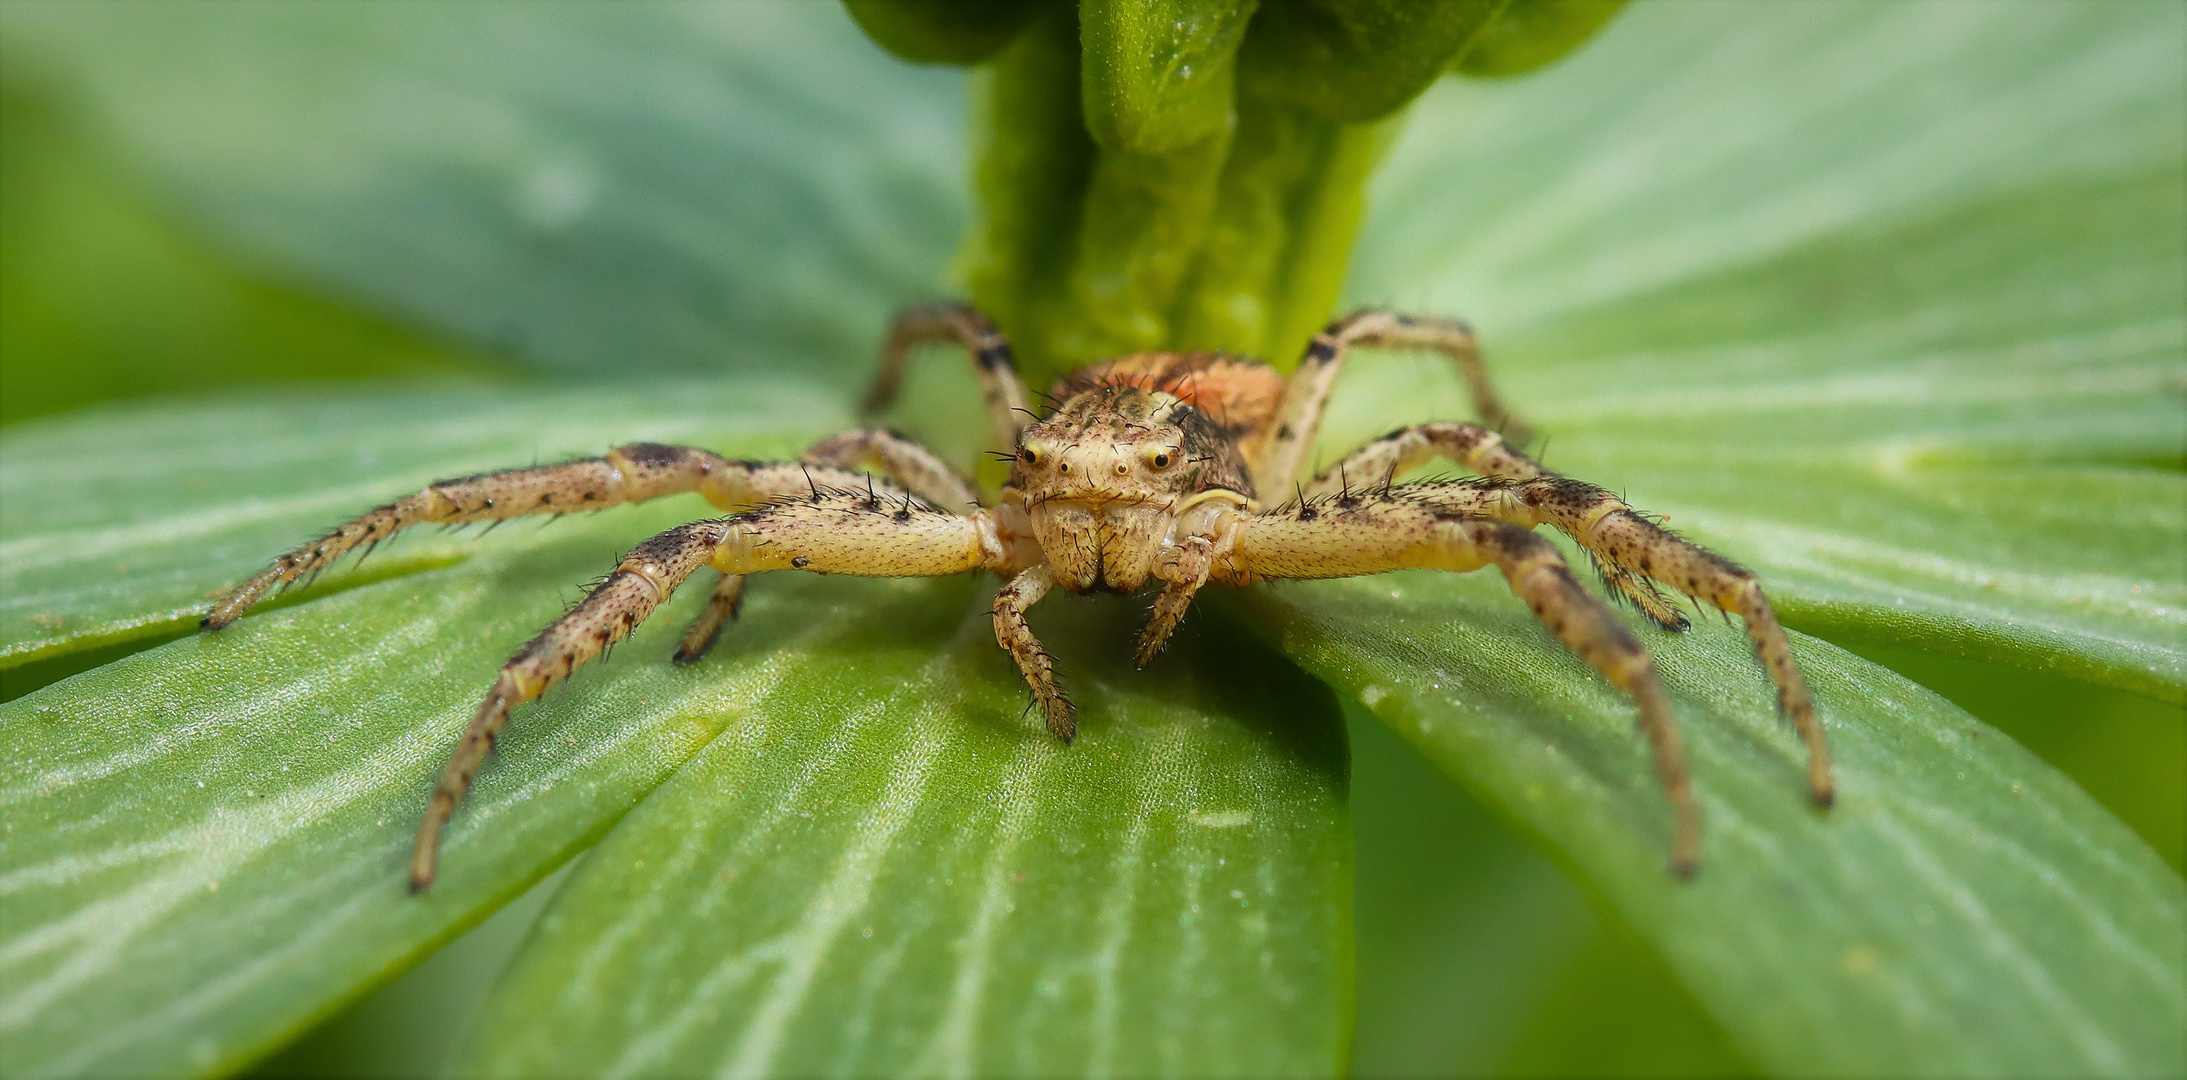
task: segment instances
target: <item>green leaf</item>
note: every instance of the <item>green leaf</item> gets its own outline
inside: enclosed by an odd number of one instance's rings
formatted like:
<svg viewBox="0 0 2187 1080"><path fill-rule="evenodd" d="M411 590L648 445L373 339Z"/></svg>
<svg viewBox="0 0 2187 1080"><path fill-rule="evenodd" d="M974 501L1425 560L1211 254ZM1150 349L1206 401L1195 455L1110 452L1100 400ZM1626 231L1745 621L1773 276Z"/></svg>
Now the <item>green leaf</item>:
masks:
<svg viewBox="0 0 2187 1080"><path fill-rule="evenodd" d="M1442 86L1421 101L1379 184L1349 291L1355 299L1470 316L1513 399L1549 432L1551 465L1608 484L1757 570L1795 626L2100 679L2177 700L2182 682L2181 352L2183 59L2177 6L2055 3L1639 6L1540 80ZM887 69L832 8L732 26L697 15L465 8L460 57L419 18L326 30L336 8L260 9L268 20L9 4L0 26L77 67L122 144L239 249L453 333L579 364L726 363L861 370L886 300L935 293L962 205L952 77ZM1852 783L1846 807L1822 817L1797 807L1797 770L1743 646L1719 628L1682 641L1652 634L1697 747L1712 861L1689 893L1659 874L1661 807L1616 698L1544 639L1494 580L1389 581L1288 589L1247 608L1339 687L1384 689L1378 710L1535 835L1651 939L1747 1055L1777 1073L1903 1048L1882 1070L2086 1071L2109 1060L2177 1072L2178 995L2179 888L2134 840L2002 740L1886 674L1803 639ZM1364 356L1349 377L1325 449L1413 420L1467 415L1452 379L1429 361ZM186 501L191 493L117 479L172 458L173 439L108 466L110 481L49 487L39 513L107 515L156 539L168 525L103 504L113 491ZM70 570L94 626L173 616L230 569L105 608L93 583L122 577L95 549ZM583 394L564 401L543 447L514 438L477 466L638 437ZM12 703L18 709L114 679L109 698L200 644L193 638ZM568 229L536 224L585 174L547 169L564 150L614 176ZM282 525L283 539L423 476L407 473ZM386 589L410 598L420 578L371 586L267 617L266 625ZM375 972L459 922L451 917L353 970ZM487 667L532 620L513 617L474 655ZM451 676L435 717L459 716L477 685ZM1966 888L1915 875L1906 836ZM1442 671L1472 674L1460 707L1437 684ZM948 436L952 421L911 409L899 421ZM617 531L572 571L602 568L625 534ZM1835 893L1768 891L1784 880L1834 883ZM228 434L247 418L218 414L195 430ZM205 74L204 39L237 41ZM541 595L574 579L540 563ZM2090 974L2090 958L2119 959L2111 982ZM2138 1001L2117 994L2154 965ZM1858 973L1908 995L1880 1000ZM598 435L562 435L600 415Z"/></svg>
<svg viewBox="0 0 2187 1080"><path fill-rule="evenodd" d="M728 736L577 877L578 886L669 893L728 882L637 865L704 819L737 854L736 911L813 927L846 915L844 886L870 900L902 964L829 966L803 984L816 1004L868 993L941 1003L967 978L1022 1000L1062 979L1054 943L1078 941L1086 982L1064 986L1064 1001L1112 1008L1102 1032L1118 1062L1238 1060L1258 1072L1326 1073L1341 1053L1349 847L1340 723L1325 690L1251 647L1211 645L1150 676L1129 672L1125 612L1110 604L1099 641L1065 629L1053 636L1085 699L1085 738L1067 750L1024 718L1017 674L991 643L984 588L970 580L761 579L743 619L705 663L679 670L665 659L699 598L687 596L641 630L622 653L516 718L443 846L443 875L427 895L410 896L402 867L431 783L495 669L584 581L652 531L716 512L688 496L539 529L521 522L486 539L399 539L405 574L388 581L336 570L331 595L165 644L0 704L0 800L8 807L0 863L0 1020L11 1074L220 1073L254 1058L373 983L389 978L592 842L720 732ZM4 446L5 595L68 613L79 635L42 644L67 649L197 612L203 596L327 521L438 477L531 459L544 436L592 451L627 437L696 441L737 453L778 454L845 421L809 389L749 381L570 391L466 389L113 411L10 428ZM646 932L718 959L767 924L574 902L558 910L608 920L648 916ZM916 1031L952 1038L984 1013L963 997L959 1011L873 1017L871 1061L894 1062ZM813 1061L841 1043L824 1025L776 1039L786 1058ZM630 966L605 993L624 1002L642 986L670 1014L681 1004ZM568 1026L550 1053L634 1050ZM1061 896L1094 870L1110 875L1104 898ZM1066 1041L1021 1049L1043 1061L1086 1052ZM977 927L986 960L957 956L951 943ZM716 781L749 785L750 800L723 799Z"/></svg>
<svg viewBox="0 0 2187 1080"><path fill-rule="evenodd" d="M74 408L100 400L274 379L326 379L492 373L496 366L437 347L326 300L279 288L225 263L204 241L177 228L129 177L87 143L64 96L55 91L58 76L0 48L0 212L0 376L0 424ZM308 366L295 363L301 352L313 356Z"/></svg>
<svg viewBox="0 0 2187 1080"><path fill-rule="evenodd" d="M1346 710L1351 744L1359 1024L1352 1072L1360 1076L1757 1076L1761 1071L1731 1049L1724 1035L1641 937L1583 893L1575 882L1380 720L1353 701Z"/></svg>
<svg viewBox="0 0 2187 1080"><path fill-rule="evenodd" d="M939 268L966 219L962 74L889 61L835 4L536 8L494 4L417 5L370 11L339 6L155 3L127 10L31 0L0 9L11 52L64 73L87 118L224 247L304 285L551 368L616 372L788 367L842 376L867 370L875 328L896 305L933 298Z"/></svg>
<svg viewBox="0 0 2187 1080"><path fill-rule="evenodd" d="M1547 440L1550 465L1614 489L1755 570L1794 627L2045 669L2181 701L2187 677L2187 480L2179 474L2187 236L2178 9L2045 5L1967 9L1897 6L1729 10L1707 47L1677 8L1640 8L1551 78L1491 87L1451 84L1423 98L1381 181L1352 292L1470 316L1489 328L1494 370ZM1247 619L1540 837L1649 938L1744 1051L1770 1073L2137 1074L2177 1071L2187 1053L2187 908L2178 876L2071 784L1954 708L1818 641L1800 649L1840 756L1841 806L1824 816L1802 806L1796 750L1740 637L1723 627L1649 637L1685 719L1708 826L1706 870L1684 891L1660 872L1666 818L1621 702L1552 644L1497 582L1420 578L1294 587L1247 608ZM1328 455L1404 421L1468 414L1455 379L1435 361L1378 356L1358 362L1323 445Z"/></svg>
<svg viewBox="0 0 2187 1080"><path fill-rule="evenodd" d="M1674 8L1633 12L1616 26L1622 48L1589 50L1541 81L1446 85L1423 100L1383 176L1352 292L1465 315L1488 328L1492 366L1518 408L1547 433L1550 466L1607 486L1756 570L1793 627L2026 666L2187 702L2187 411L2187 321L2177 301L2187 289L2187 62L2178 49L2187 15L2174 6L2033 5L1966 10L1924 6L1740 8L1685 78L1665 83L1657 57L1692 49L1694 26ZM1426 360L1363 360L1324 444L1330 453L1407 420L1466 415L1453 379ZM1573 147L1585 147L1595 163L1574 174Z"/></svg>
<svg viewBox="0 0 2187 1080"><path fill-rule="evenodd" d="M1815 639L1798 642L1838 760L1839 804L1826 814L1806 802L1799 742L1774 716L1774 694L1738 630L1705 624L1686 637L1647 634L1685 732L1707 833L1700 876L1686 884L1665 872L1670 820L1624 700L1554 641L1494 577L1405 576L1275 588L1246 595L1241 614L1293 657L1383 718L1442 767L1541 836L1619 905L1747 1052L1771 1074L2146 1075L2174 1069L2187 1052L2187 886L2143 843L2062 775L1928 691Z"/></svg>
<svg viewBox="0 0 2187 1080"><path fill-rule="evenodd" d="M1142 673L1119 661L1139 613L1126 601L1058 605L1039 628L1065 658L1081 703L1098 719L1070 748L1029 737L1013 672L994 647L983 596L958 588L956 601L894 615L922 632L883 642L807 689L809 712L739 725L712 743L586 856L481 1018L466 1071L519 1078L564 1070L597 1075L1064 1074L1235 1076L1328 1075L1341 1067L1341 1001L1348 983L1349 840L1341 730L1326 689L1241 647L1235 634L1205 637Z"/></svg>
<svg viewBox="0 0 2187 1080"><path fill-rule="evenodd" d="M735 386L676 385L661 398L594 390L516 391L470 386L330 396L288 394L205 402L201 407L128 407L81 420L59 419L12 427L0 435L0 657L6 667L82 649L193 629L215 591L245 578L295 543L390 496L447 476L591 452L629 441L700 442L725 449L785 455L848 421L838 400L809 386L755 381ZM343 577L351 581L453 563L476 548L471 539L442 534L409 537Z"/></svg>

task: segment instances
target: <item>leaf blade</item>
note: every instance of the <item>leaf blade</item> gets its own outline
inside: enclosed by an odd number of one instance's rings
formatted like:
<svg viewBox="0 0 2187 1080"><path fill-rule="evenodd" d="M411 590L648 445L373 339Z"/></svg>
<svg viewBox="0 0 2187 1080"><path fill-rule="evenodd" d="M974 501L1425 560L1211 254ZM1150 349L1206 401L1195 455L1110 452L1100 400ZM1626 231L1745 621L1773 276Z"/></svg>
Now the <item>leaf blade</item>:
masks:
<svg viewBox="0 0 2187 1080"><path fill-rule="evenodd" d="M561 861L706 741L735 707L693 702L663 664L612 665L518 721L456 830L467 835L512 798L524 822L421 901L402 889L400 867L433 775L505 650L555 615L566 592L644 534L694 515L695 500L675 499L538 532L446 545L440 568L252 616L228 631L171 642L1 704L10 841L0 862L10 992L0 1006L13 1068L35 1075L97 1069L198 1072L233 1068L311 1017L433 947ZM410 471L453 476L488 456L519 459L580 400L599 417L637 411L726 450L739 447L735 429L749 421L747 450L780 446L789 431L825 429L840 407L808 392L706 395L687 385L663 396L410 390L364 400L301 393L229 407L132 407L12 428L7 467L48 476L9 475L14 493L125 492L127 499L10 498L10 543L54 548L62 557L24 577L94 617L127 621L233 580L232 562L269 559L305 521L323 528L317 485L339 476L352 510L406 489ZM571 731L604 745L640 747L619 759L544 736L564 714L580 718ZM133 590L113 559L160 567L173 581ZM604 709L593 694L657 694L661 708ZM674 613L635 643L665 657ZM748 657L735 680L763 674L768 665ZM452 415L476 424L465 434L446 433ZM806 638L826 649L842 626Z"/></svg>
<svg viewBox="0 0 2187 1080"><path fill-rule="evenodd" d="M0 704L0 801L9 807L0 851L0 1026L12 1070L39 1076L121 1071L202 1074L231 1070L448 939L594 840L718 734L826 736L811 719L906 678L903 663L949 673L922 685L939 700L910 731L932 743L969 724L989 765L1052 748L1038 725L1020 725L1018 677L985 636L974 582L781 578L757 582L742 620L702 665L675 669L665 658L701 596L685 597L638 631L623 659L596 665L515 720L444 841L441 879L421 898L408 894L402 867L432 781L505 653L558 613L571 588L649 533L715 511L681 496L536 532L512 529L454 546L450 563L257 614L218 634L177 639ZM363 401L296 395L231 407L128 408L13 431L11 465L68 464L49 484L139 487L142 500L30 501L58 520L16 519L15 541L110 536L111 543L43 569L51 588L103 585L116 553L164 557L190 589L230 576L228 548L255 548L296 513L316 513L317 486L335 472L354 507L409 488L408 472L459 473L499 446L504 464L540 429L570 438L644 417L638 435L684 437L731 452L766 449L840 415L833 399L742 379L728 384L667 383L620 391L496 390L493 400L421 390ZM1300 1073L1332 1068L1340 1049L1345 867L1342 744L1327 694L1264 653L1234 659L1235 677L1202 688L1187 665L1161 684L1175 697L1154 725L1171 746L1256 714L1233 697L1237 680L1268 675L1301 721L1295 728L1207 743L1231 786L1295 810L1280 827L1243 830L1302 887L1254 895L1275 918L1288 982L1216 964L1228 952L1172 957L1198 996L1159 1013L1123 1008L1114 1040L1139 1047L1142 1027L1244 1016L1236 1002L1279 983L1289 988L1291 1024L1241 1057ZM189 490L142 462L178 467L196 452L254 465ZM1108 702L1139 700L1093 681L1084 700L1090 737L1073 761L1093 763ZM1101 757L1096 775L1123 791L1171 766L1157 760ZM1114 607L1086 675L1112 677L1127 637ZM889 745L855 746L836 755L852 779L896 762ZM67 603L120 612L131 595L78 590ZM454 413L475 422L461 438L425 439ZM1119 807L1094 800L1083 830L1098 832ZM800 775L772 758L741 763L777 780ZM979 782L961 781L959 809L985 808ZM267 408L287 423L217 424ZM198 514L218 527L163 529Z"/></svg>
<svg viewBox="0 0 2187 1080"><path fill-rule="evenodd" d="M1492 578L1397 577L1276 589L1241 600L1250 621L1308 669L1364 704L1450 773L1537 833L1609 897L1658 948L1745 1051L1774 1075L1892 1072L1921 1075L2142 1074L2175 1066L2187 1051L2177 1019L2187 1012L2187 887L2148 847L2061 775L1944 701L1897 676L1810 638L1798 645L1839 765L1839 805L1823 814L1805 803L1799 741L1774 719L1774 697L1736 630L1702 624L1688 636L1646 634L1682 722L1706 829L1701 876L1683 885L1665 870L1669 821L1625 703L1559 647Z"/></svg>
<svg viewBox="0 0 2187 1080"><path fill-rule="evenodd" d="M1168 671L1133 672L1121 660L1129 627L1117 602L1047 614L1085 624L1047 631L1093 720L1069 748L1025 736L1021 697L992 648L982 599L942 651L873 657L806 716L737 727L712 744L587 857L490 1003L465 1068L486 1075L527 1076L552 1066L610 1075L835 1073L1321 1075L1339 1064L1349 850L1340 729L1322 688L1232 645L1189 648Z"/></svg>
<svg viewBox="0 0 2187 1080"><path fill-rule="evenodd" d="M2187 332L2176 298L2187 285L2187 138L2187 58L2175 47L2182 16L2174 9L2004 4L1975 11L1909 5L1740 10L1702 35L1704 9L1669 7L1627 13L1604 41L1539 79L1503 84L1448 83L1424 97L1380 182L1378 209L1363 233L1352 294L1465 314L1480 325L1507 398L1549 435L1549 466L1612 488L1757 571L1794 627L2036 668L2187 702L2187 488L2177 470L2187 419L2177 407ZM1360 366L1330 419L1328 457L1403 420L1468 415L1454 380L1428 363L1379 359ZM1677 55L1682 76L1663 79L1661 61ZM1477 198L1450 200L1454 182Z"/></svg>

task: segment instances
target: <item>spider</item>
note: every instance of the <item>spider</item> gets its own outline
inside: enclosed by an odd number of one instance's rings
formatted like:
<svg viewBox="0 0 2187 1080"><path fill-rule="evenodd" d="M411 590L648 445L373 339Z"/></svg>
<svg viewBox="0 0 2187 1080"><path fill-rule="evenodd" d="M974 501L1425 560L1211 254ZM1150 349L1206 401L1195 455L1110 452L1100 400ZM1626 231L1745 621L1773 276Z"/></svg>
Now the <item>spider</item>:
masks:
<svg viewBox="0 0 2187 1080"><path fill-rule="evenodd" d="M748 574L782 569L870 576L936 576L988 570L1006 579L992 603L995 639L1015 662L1052 735L1068 745L1078 724L1050 657L1027 625L1026 611L1058 587L1073 593L1158 591L1135 652L1142 667L1158 656L1203 586L1352 576L1421 567L1465 572L1494 565L1547 629L1633 700L1673 817L1672 871L1688 877L1697 869L1701 828L1670 704L1647 651L1604 602L1585 590L1537 525L1559 529L1589 553L1607 589L1668 630L1689 625L1659 584L1741 618L1807 751L1810 794L1825 807L1834 795L1829 755L1809 692L1773 609L1750 571L1664 529L1605 489L1551 472L1513 446L1525 438L1492 389L1470 329L1460 321L1363 309L1328 323L1289 378L1252 359L1212 352L1148 352L1100 363L1059 380L1044 415L1034 413L1005 335L970 304L944 303L906 309L893 320L866 412L892 402L912 348L930 342L962 344L974 362L997 446L1008 447L1009 477L994 505L982 505L971 483L929 450L893 431L865 427L819 441L797 462L730 460L703 449L638 442L593 458L444 480L360 516L277 560L220 600L201 621L207 631L228 626L267 594L415 524L484 522L593 509L694 491L731 515L676 527L639 544L577 604L509 658L467 728L433 793L415 843L409 878L422 891L435 877L439 837L514 707L535 699L623 638L703 566L719 572L710 600L672 655L679 665L700 659L739 611ZM1458 366L1479 413L1493 425L1441 421L1398 428L1310 477L1303 470L1333 387L1352 346L1440 350ZM1441 456L1475 477L1396 484L1399 473Z"/></svg>

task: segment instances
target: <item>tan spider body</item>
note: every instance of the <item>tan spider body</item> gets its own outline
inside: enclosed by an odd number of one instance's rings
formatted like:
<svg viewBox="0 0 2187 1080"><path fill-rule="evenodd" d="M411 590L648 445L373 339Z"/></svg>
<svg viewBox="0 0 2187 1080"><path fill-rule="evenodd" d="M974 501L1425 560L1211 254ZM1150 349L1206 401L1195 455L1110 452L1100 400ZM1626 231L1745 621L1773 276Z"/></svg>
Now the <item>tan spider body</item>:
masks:
<svg viewBox="0 0 2187 1080"><path fill-rule="evenodd" d="M1035 419L1005 340L985 317L963 304L912 309L897 317L868 408L892 400L909 349L926 340L955 340L972 352L998 445L1012 449L1010 475L998 501L983 507L970 483L926 449L892 432L862 428L820 441L798 462L733 461L698 448L632 444L591 459L448 480L367 513L280 559L222 600L203 620L209 630L228 625L266 594L413 524L489 521L621 504L694 491L731 515L677 527L640 544L587 597L510 658L457 746L420 829L410 876L420 889L434 878L438 837L513 707L536 698L633 630L697 570L710 566L721 574L708 605L674 653L681 664L698 659L738 610L746 575L779 569L872 576L933 576L988 570L1006 579L993 604L996 640L1013 657L1055 737L1072 740L1077 717L1024 613L1056 586L1072 592L1160 590L1136 651L1142 666L1159 653L1201 588L1427 568L1467 571L1494 565L1551 632L1634 699L1674 815L1673 869L1690 874L1698 861L1699 827L1683 755L1667 700L1646 650L1606 605L1585 590L1536 525L1562 530L1591 554L1606 584L1668 629L1687 624L1656 583L1743 618L1788 714L1809 745L1811 793L1826 805L1833 794L1829 759L1810 698L1783 631L1751 573L1662 529L1601 488L1550 473L1484 425L1436 422L1392 431L1310 478L1302 466L1350 346L1435 348L1458 363L1481 413L1511 434L1520 430L1494 396L1465 326L1365 310L1330 323L1289 378L1260 363L1211 353L1143 353L1086 369L1058 382L1049 414ZM1442 456L1478 478L1396 484L1398 474Z"/></svg>

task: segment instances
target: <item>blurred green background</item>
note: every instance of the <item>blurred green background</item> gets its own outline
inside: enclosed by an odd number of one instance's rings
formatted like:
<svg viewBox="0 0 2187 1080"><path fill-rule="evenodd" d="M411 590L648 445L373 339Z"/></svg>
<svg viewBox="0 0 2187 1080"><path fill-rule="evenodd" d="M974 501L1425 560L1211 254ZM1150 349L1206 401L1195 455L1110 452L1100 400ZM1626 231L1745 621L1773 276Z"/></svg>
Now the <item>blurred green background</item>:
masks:
<svg viewBox="0 0 2187 1080"><path fill-rule="evenodd" d="M613 377L570 360L599 346L571 329L525 325L523 310L456 319L416 318L419 307L350 287L321 268L271 260L205 209L204 192L147 170L141 118L118 124L67 53L0 37L0 420L10 425L123 399L307 381L439 380L484 385ZM1377 721L1351 714L1359 1015L1355 1058L1360 1075L1741 1075L1752 1071L1657 958L1615 914ZM2175 869L2187 867L2187 712L2136 695L2041 674L1853 639L1838 643L1927 685L2046 758L2134 828ZM456 1042L468 1015L538 912L538 889L419 968L351 1006L261 1068L264 1075L387 1075L430 1071ZM877 317L842 326L759 288L750 310L725 313L716 327L652 327L653 340L631 342L629 366L679 366L678 357L718 346L733 352L743 329L838 365L829 375L848 386L888 305L941 285L884 238L866 250L826 253L784 250L782 294L851 271L876 285L863 305ZM962 204L936 203L913 217L850 218L871 232L951 236L965 218ZM7 670L0 685L9 699L115 654L106 651ZM919 72L913 82L934 101L955 101L957 75ZM736 137L786 138L762 124L693 152L733 154ZM798 211L794 192L755 209L754 220ZM519 254L532 266L561 257L550 238ZM964 153L947 135L928 157L945 169ZM914 191L920 184L882 174L844 181ZM558 189L550 168L535 198L551 217ZM858 191L812 194L839 211ZM779 193L790 179L736 176ZM192 131L161 132L166 145L189 142ZM830 116L846 104L797 102ZM204 132L210 142L236 142L233 132ZM531 303L553 304L551 282ZM859 62L890 65L877 51ZM763 229L735 239L763 243ZM118 52L149 46L120 39Z"/></svg>

